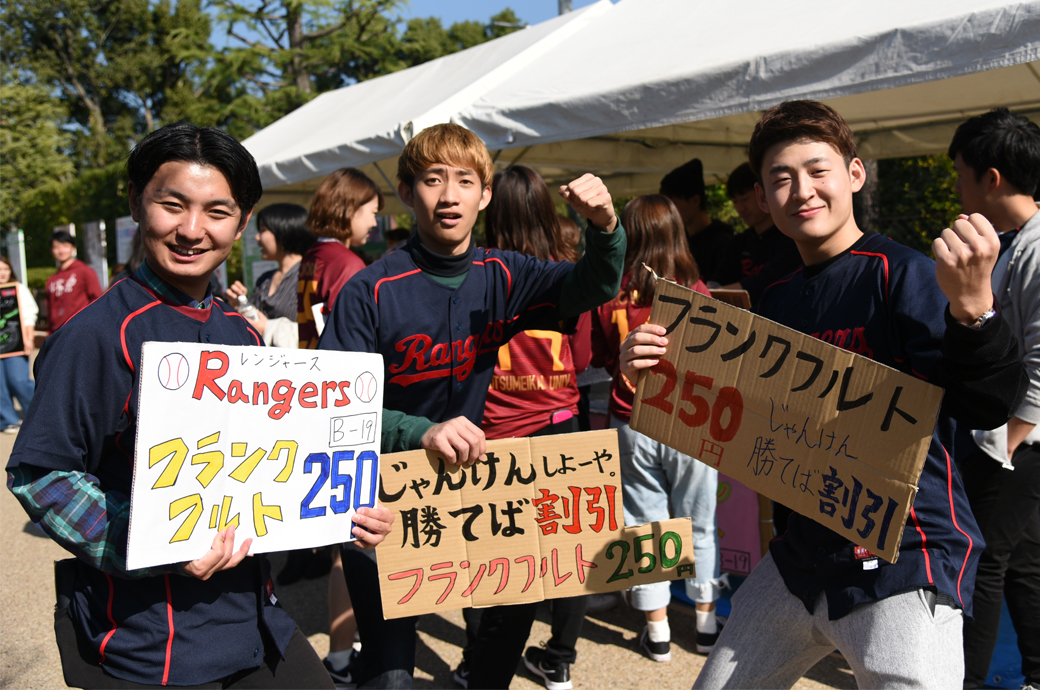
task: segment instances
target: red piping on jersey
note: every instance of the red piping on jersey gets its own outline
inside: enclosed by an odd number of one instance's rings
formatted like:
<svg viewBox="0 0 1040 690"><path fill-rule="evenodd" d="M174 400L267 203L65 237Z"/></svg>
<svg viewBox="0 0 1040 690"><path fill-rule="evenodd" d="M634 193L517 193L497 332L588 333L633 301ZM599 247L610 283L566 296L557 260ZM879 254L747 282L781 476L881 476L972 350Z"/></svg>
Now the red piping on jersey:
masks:
<svg viewBox="0 0 1040 690"><path fill-rule="evenodd" d="M260 345L260 341L254 327L243 315L236 311L231 311L229 312L223 312L224 314L237 316L245 321L248 327L250 334L253 335L255 341L258 346Z"/></svg>
<svg viewBox="0 0 1040 690"><path fill-rule="evenodd" d="M927 381L929 381L928 377L925 376L916 371L911 367L911 373L921 379Z"/></svg>
<svg viewBox="0 0 1040 690"><path fill-rule="evenodd" d="M165 573L164 577L167 601L167 610L169 633L166 649L165 661L162 685L167 685L171 659L172 644L174 636L173 609L172 608L172 598L169 575Z"/></svg>
<svg viewBox="0 0 1040 690"><path fill-rule="evenodd" d="M763 291L762 295L764 295L766 291L778 285L791 281L797 273L801 272L803 270L801 267L796 270L788 277L777 281L767 286ZM753 311L757 314L757 306ZM760 301L761 303L761 296Z"/></svg>
<svg viewBox="0 0 1040 690"><path fill-rule="evenodd" d="M924 532L919 523L914 508L911 508L910 514L914 522L916 528L922 539L922 550L924 554L925 561L928 579L929 584L934 584L930 566L930 558L926 547L927 539Z"/></svg>
<svg viewBox="0 0 1040 690"><path fill-rule="evenodd" d="M555 303L547 302L546 303L542 303L528 307L525 311L530 311L541 308L546 307L556 307Z"/></svg>
<svg viewBox="0 0 1040 690"><path fill-rule="evenodd" d="M403 273L396 276L383 278L376 282L374 290L374 300L377 305L378 303L378 293L380 286L383 282L395 280L421 272L421 269L415 269L415 270Z"/></svg>
<svg viewBox="0 0 1040 690"><path fill-rule="evenodd" d="M184 306L168 300L163 296L158 294L148 286L138 280L133 280L144 289L147 293L167 306L202 323L209 319L209 310L201 308ZM211 298L210 310L212 309L213 303Z"/></svg>
<svg viewBox="0 0 1040 690"><path fill-rule="evenodd" d="M883 262L884 267L885 289L886 307L889 307L889 299L888 295L889 291L889 266L887 256L880 253L856 251L851 249L850 254L856 255L869 256L880 258Z"/></svg>
<svg viewBox="0 0 1040 690"><path fill-rule="evenodd" d="M485 260L488 262L494 261L501 265L506 274L507 278L507 299L509 298L511 291L511 274L505 264L502 260L494 257L490 257Z"/></svg>
<svg viewBox="0 0 1040 690"><path fill-rule="evenodd" d="M427 371L422 373L406 375L400 375L392 376L387 383L395 383L403 386L407 386L419 381L448 376L452 373L450 369L441 369L439 370Z"/></svg>
<svg viewBox="0 0 1040 690"><path fill-rule="evenodd" d="M111 628L104 638L100 646L99 652L101 658L100 663L103 664L105 659L105 648L116 630L117 626L112 613L114 597L114 583L112 578L108 573L104 573L109 586L109 595L107 605L107 615Z"/></svg>
<svg viewBox="0 0 1040 690"><path fill-rule="evenodd" d="M964 604L961 592L961 585L962 579L973 545L973 541L970 536L959 527L956 519L952 489L952 477L950 457L944 446L943 448L946 459L947 478L951 517L955 529L968 539L968 548L958 576L957 585L958 598L963 609Z"/></svg>
<svg viewBox="0 0 1040 690"><path fill-rule="evenodd" d="M125 333L127 326L131 320L140 314L157 305L163 303L157 300L148 304L127 316L122 323L120 331L121 344L125 359L132 373L136 371L127 349Z"/></svg>

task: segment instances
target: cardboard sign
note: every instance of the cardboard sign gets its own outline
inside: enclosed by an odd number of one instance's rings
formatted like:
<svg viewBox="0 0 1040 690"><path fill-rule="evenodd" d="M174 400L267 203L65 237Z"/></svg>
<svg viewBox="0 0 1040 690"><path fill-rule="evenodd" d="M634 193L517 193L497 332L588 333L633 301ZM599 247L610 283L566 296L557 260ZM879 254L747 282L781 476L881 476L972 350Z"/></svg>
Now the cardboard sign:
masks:
<svg viewBox="0 0 1040 690"><path fill-rule="evenodd" d="M694 576L691 522L688 517L628 528L624 524L616 430L490 441L484 458L469 468L446 464L440 456L422 451L384 455L381 502L396 514L392 531L377 549L381 595L385 617L392 618L461 608L520 603L624 589L634 585Z"/></svg>
<svg viewBox="0 0 1040 690"><path fill-rule="evenodd" d="M17 283L5 283L0 286L0 358L24 355L25 347L21 322L21 314L18 294Z"/></svg>
<svg viewBox="0 0 1040 690"><path fill-rule="evenodd" d="M667 355L652 369L640 375L630 427L698 459L894 563L903 528L916 492L944 391L939 388L858 355L660 279L649 322L666 327L670 343Z"/></svg>
<svg viewBox="0 0 1040 690"><path fill-rule="evenodd" d="M252 537L251 554L319 546L351 540L351 518L356 508L374 506L378 493L383 370L381 355L185 343L145 342L141 359L139 413L128 544L127 567L131 569L195 560L208 551L216 532L234 523L237 543Z"/></svg>
<svg viewBox="0 0 1040 690"><path fill-rule="evenodd" d="M751 303L749 294L746 290L738 289L717 289L709 291L712 298L742 309L751 310Z"/></svg>

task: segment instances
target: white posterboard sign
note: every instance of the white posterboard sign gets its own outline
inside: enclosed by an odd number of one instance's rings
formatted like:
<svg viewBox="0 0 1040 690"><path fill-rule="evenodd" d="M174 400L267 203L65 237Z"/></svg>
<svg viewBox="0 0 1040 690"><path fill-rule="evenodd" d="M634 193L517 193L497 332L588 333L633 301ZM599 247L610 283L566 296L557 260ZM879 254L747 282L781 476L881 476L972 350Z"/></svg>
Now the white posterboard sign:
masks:
<svg viewBox="0 0 1040 690"><path fill-rule="evenodd" d="M382 356L374 354L150 341L142 347L139 408L127 558L128 570L194 560L205 554L218 530L235 524L237 549L246 538L253 538L250 554L314 547L353 540L351 518L357 508L374 506L378 497L383 371Z"/></svg>

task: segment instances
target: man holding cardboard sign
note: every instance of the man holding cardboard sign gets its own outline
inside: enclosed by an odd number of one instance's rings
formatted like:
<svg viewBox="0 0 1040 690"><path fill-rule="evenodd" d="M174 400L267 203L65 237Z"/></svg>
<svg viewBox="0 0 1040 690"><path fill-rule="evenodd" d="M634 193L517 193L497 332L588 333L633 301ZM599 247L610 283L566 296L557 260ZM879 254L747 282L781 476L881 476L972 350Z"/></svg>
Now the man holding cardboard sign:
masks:
<svg viewBox="0 0 1040 690"><path fill-rule="evenodd" d="M788 687L821 658L837 647L850 663L860 686L955 687L962 680L961 613L969 614L980 536L948 453L956 422L984 428L1003 424L1023 392L1024 378L1006 322L994 312L989 280L999 242L983 217L961 218L934 243L937 264L878 235L860 232L852 213L852 194L863 186L864 174L851 131L835 111L817 102L787 102L768 111L757 125L749 149L759 202L797 246L805 266L765 290L758 313L793 329L946 388L934 433L927 433L939 400L876 367L867 378L853 355L828 355L786 330L754 335L763 323L724 318L722 308L691 302L689 312L671 320L690 324L668 349L665 327L646 326L628 339L621 363L627 374L700 352L726 339L714 358L720 370L738 361L743 375L764 382L748 396L766 400L766 407L743 405L741 390L702 367L683 387L676 415L691 405L715 433L700 458L726 468L727 463L762 478L780 472L777 500L812 493L735 597L733 613L695 687ZM745 416L766 417L770 434L753 437L751 451L741 458L726 455L739 410ZM828 457L827 472L792 475L794 451L813 461ZM891 513L907 512L910 519L901 534L880 535ZM860 414L865 420L838 436L845 415ZM913 432L894 445L890 439L909 428L925 428L916 447ZM909 482L921 467L916 499ZM873 549L852 543L849 533ZM818 404L801 403L808 394Z"/></svg>
<svg viewBox="0 0 1040 690"><path fill-rule="evenodd" d="M208 288L212 271L226 259L263 191L254 160L240 144L220 130L179 123L151 132L132 152L127 163L129 204L143 239L146 260L134 276L118 283L47 338L36 364L38 387L8 464L8 486L30 516L52 538L78 558L57 569L59 598L55 628L66 684L76 687L194 686L213 683L227 687L332 687L330 678L302 632L278 605L264 557L247 558L251 539L236 543L233 525L216 533L209 549L190 562L132 570L126 566L131 484L136 461L134 444L139 422L143 343L153 341L258 346L261 338L231 307L214 300ZM374 547L389 530L390 511L373 506L356 511L354 537ZM183 369L175 365L159 372L161 384L172 388L187 384Z"/></svg>

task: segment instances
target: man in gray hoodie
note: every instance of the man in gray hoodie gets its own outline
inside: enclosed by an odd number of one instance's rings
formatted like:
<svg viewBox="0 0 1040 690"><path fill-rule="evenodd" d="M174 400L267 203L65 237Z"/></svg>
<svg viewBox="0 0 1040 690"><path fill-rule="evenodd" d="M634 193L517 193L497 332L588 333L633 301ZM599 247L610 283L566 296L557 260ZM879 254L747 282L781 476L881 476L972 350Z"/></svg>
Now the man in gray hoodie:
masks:
<svg viewBox="0 0 1040 690"><path fill-rule="evenodd" d="M1000 234L1002 253L992 273L992 289L999 310L1012 328L1031 383L1025 398L1008 424L993 431L975 431L972 435L977 446L963 461L962 471L967 495L986 543L978 568L974 601L974 619L966 619L964 634L965 660L965 688L984 687L999 628L1002 600L1006 596L1022 656L1023 688L1040 688L1040 425L1040 213L1033 197L1040 179L1040 126L1001 107L968 120L959 126L948 151L958 174L957 187L964 213L982 213Z"/></svg>

